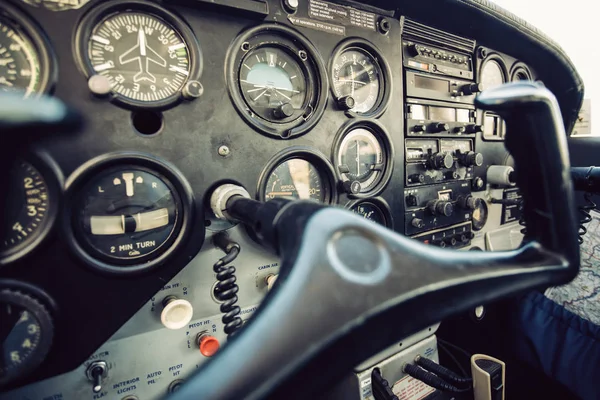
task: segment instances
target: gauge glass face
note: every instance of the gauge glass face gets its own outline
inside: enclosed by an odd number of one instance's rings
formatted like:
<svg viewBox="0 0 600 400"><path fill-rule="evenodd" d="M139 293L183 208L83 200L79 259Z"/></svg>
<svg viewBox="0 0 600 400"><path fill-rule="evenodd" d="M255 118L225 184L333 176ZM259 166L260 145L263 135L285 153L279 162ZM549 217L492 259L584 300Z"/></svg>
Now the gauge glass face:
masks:
<svg viewBox="0 0 600 400"><path fill-rule="evenodd" d="M10 22L0 17L0 91L24 91L24 96L27 97L42 90L41 64L40 63L39 55L32 41L23 33Z"/></svg>
<svg viewBox="0 0 600 400"><path fill-rule="evenodd" d="M484 89L491 89L498 86L502 85L505 81L504 73L498 62L492 60L487 62L486 62L483 68L481 76L481 82L483 85Z"/></svg>
<svg viewBox="0 0 600 400"><path fill-rule="evenodd" d="M239 78L242 95L249 108L257 115L267 120L284 122L290 119L294 119L304 113L304 104L306 100L307 80L302 68L295 57L281 47L263 46L250 51L243 59L240 67Z"/></svg>
<svg viewBox="0 0 600 400"><path fill-rule="evenodd" d="M358 113L367 113L372 111L376 106L382 84L381 79L382 74L379 64L372 55L362 49L350 48L342 52L334 59L333 66L333 87L335 95L339 98L347 96L351 96L355 100L355 105L351 110Z"/></svg>
<svg viewBox="0 0 600 400"><path fill-rule="evenodd" d="M340 173L349 180L354 181L358 181L361 185L361 191L367 191L377 184L383 169L384 158L382 146L377 137L369 130L362 128L358 128L347 133L340 145L337 162Z"/></svg>
<svg viewBox="0 0 600 400"><path fill-rule="evenodd" d="M84 190L79 200L76 222L76 232L79 232L89 247L102 256L118 263L138 263L140 258L157 257L167 246L174 234L180 213L179 204L173 188L159 175L135 168L123 168L94 177Z"/></svg>
<svg viewBox="0 0 600 400"><path fill-rule="evenodd" d="M275 168L268 178L265 190L265 197L267 200L279 197L290 197L305 200L315 200L324 203L326 192L324 188L324 183L316 167L304 159L294 158L284 162Z"/></svg>
<svg viewBox="0 0 600 400"><path fill-rule="evenodd" d="M385 216L382 210L375 204L371 202L366 201L357 204L351 208L351 211L369 220L377 223L381 225L386 226L387 225Z"/></svg>
<svg viewBox="0 0 600 400"><path fill-rule="evenodd" d="M4 215L3 238L0 249L2 253L10 252L13 248L21 247L34 240L36 236L43 228L47 222L50 203L47 183L37 169L27 162L21 161L13 167L10 177L10 188Z"/></svg>
<svg viewBox="0 0 600 400"><path fill-rule="evenodd" d="M0 326L0 347L1 351L0 374L0 382L4 376L14 374L13 370L21 369L29 364L35 355L40 343L42 333L41 324L34 315L25 308L19 305L8 303L0 303L0 320L2 323Z"/></svg>
<svg viewBox="0 0 600 400"><path fill-rule="evenodd" d="M146 103L161 101L178 94L186 83L190 75L191 63L188 45L178 31L164 20L152 14L130 11L111 14L94 27L88 43L88 57L95 73L105 76L111 84L113 92L128 99Z"/></svg>
<svg viewBox="0 0 600 400"><path fill-rule="evenodd" d="M488 210L487 205L485 201L481 201L478 206L474 209L472 214L473 224L473 229L477 231L482 230L485 225L487 221L488 215Z"/></svg>

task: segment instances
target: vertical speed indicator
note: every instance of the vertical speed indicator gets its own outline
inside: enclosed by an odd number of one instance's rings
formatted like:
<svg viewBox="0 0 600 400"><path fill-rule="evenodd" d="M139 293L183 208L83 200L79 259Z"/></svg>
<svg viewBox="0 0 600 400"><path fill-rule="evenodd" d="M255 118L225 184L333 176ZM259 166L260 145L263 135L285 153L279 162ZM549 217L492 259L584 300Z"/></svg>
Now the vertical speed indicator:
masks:
<svg viewBox="0 0 600 400"><path fill-rule="evenodd" d="M165 107L181 99L187 83L196 80L200 70L201 60L197 42L190 28L173 14L159 6L146 2L108 2L92 10L82 21L77 38L79 51L86 71L89 77L96 75L105 77L115 98L127 105L141 107Z"/></svg>

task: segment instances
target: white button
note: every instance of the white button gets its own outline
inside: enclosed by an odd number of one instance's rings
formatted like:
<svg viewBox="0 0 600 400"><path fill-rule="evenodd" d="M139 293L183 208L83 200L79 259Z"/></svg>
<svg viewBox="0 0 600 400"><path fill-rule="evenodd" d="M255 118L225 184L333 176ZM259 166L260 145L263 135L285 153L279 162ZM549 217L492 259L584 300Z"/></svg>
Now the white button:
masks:
<svg viewBox="0 0 600 400"><path fill-rule="evenodd" d="M278 277L278 274L272 274L268 276L267 275L266 282L267 286L267 290L270 291L273 287Z"/></svg>
<svg viewBox="0 0 600 400"><path fill-rule="evenodd" d="M164 326L169 329L180 329L186 326L191 321L193 314L193 307L189 301L181 299L175 299L168 302L161 313L161 321Z"/></svg>

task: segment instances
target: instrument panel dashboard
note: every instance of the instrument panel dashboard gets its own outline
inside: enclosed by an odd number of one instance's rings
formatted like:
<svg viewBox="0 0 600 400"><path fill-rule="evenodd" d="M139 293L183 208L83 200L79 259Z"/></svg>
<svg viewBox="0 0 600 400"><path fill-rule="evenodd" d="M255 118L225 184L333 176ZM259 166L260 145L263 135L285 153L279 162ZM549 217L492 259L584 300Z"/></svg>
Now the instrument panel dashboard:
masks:
<svg viewBox="0 0 600 400"><path fill-rule="evenodd" d="M83 131L38 138L33 149L21 155L11 174L15 198L9 200L2 227L5 239L0 250L0 303L17 307L21 319L32 325L33 350L12 350L4 355L24 367L18 376L0 365L0 386L20 386L75 369L86 360L193 259L214 250L210 236L233 227L216 219L208 209L210 189L223 182L238 183L259 200L286 197L313 200L346 208L402 234L407 234L406 172L407 94L401 35L403 16L366 6L335 4L319 0L254 2L240 1L232 8L219 8L201 1L92 1L64 2L13 0L0 4L0 91L23 90L22 96L51 95L76 108L87 120ZM487 166L506 163L501 119L474 111L463 120L453 116L458 124L482 124L482 130L471 137L467 151L479 150L486 160L456 180L484 178ZM480 45L474 53L474 81L490 86L511 80L535 79L535 74L525 63ZM0 316L9 318L6 306Z"/></svg>

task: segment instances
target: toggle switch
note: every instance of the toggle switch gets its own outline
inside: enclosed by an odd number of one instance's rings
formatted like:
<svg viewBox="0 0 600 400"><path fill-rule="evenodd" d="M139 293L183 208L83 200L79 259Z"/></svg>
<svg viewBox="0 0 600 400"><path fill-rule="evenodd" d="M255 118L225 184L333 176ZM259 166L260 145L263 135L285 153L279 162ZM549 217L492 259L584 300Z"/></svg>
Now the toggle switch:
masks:
<svg viewBox="0 0 600 400"><path fill-rule="evenodd" d="M108 367L106 361L96 361L91 363L88 367L86 371L86 375L88 379L92 382L92 388L94 393L99 393L102 389L102 385L103 381L108 375Z"/></svg>

